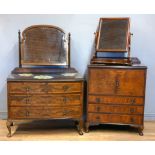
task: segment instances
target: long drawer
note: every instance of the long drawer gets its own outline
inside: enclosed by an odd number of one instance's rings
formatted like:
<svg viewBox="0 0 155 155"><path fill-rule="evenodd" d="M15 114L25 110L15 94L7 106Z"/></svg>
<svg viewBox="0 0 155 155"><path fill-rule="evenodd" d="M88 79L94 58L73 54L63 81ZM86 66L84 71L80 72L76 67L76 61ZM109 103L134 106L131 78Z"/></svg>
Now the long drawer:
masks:
<svg viewBox="0 0 155 155"><path fill-rule="evenodd" d="M9 98L9 106L66 106L79 105L81 104L82 96L83 95L77 94L60 94L62 95L57 94L55 95L10 95Z"/></svg>
<svg viewBox="0 0 155 155"><path fill-rule="evenodd" d="M88 121L96 123L111 123L126 124L134 124L141 125L143 122L143 115L125 115L121 114L123 115L111 114L104 114L92 113L88 113Z"/></svg>
<svg viewBox="0 0 155 155"><path fill-rule="evenodd" d="M31 94L36 93L34 94L38 93L40 94L43 93L41 94L48 93L68 93L81 92L82 90L82 83L78 82L45 82L47 83L43 82L9 82L8 85L8 91L9 93L13 93L24 94L24 93Z"/></svg>
<svg viewBox="0 0 155 155"><path fill-rule="evenodd" d="M77 118L81 116L81 107L79 106L73 106L71 107L19 107L13 108L15 107L9 107L9 118L14 119L38 119L49 118L47 119L54 118Z"/></svg>
<svg viewBox="0 0 155 155"><path fill-rule="evenodd" d="M119 104L123 105L121 104L128 105L142 105L144 104L144 100L143 97L129 97L113 96L108 96L92 95L88 95L88 103L92 103L105 104Z"/></svg>
<svg viewBox="0 0 155 155"><path fill-rule="evenodd" d="M125 105L109 105L93 104L89 104L88 107L88 112L92 112L103 113L120 114L143 114L144 108L143 106L139 106Z"/></svg>

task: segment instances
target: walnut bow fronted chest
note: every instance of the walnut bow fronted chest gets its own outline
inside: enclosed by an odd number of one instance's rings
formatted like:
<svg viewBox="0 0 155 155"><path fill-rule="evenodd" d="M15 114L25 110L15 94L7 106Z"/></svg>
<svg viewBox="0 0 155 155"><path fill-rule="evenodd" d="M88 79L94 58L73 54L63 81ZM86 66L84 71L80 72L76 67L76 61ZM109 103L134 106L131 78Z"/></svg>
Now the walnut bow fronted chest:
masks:
<svg viewBox="0 0 155 155"><path fill-rule="evenodd" d="M75 121L79 134L82 135L83 121L83 79L81 75L75 69L70 67L70 36L66 37L64 32L59 28L54 26L44 25L38 25L36 26L32 26L24 30L22 34L23 38L21 39L19 33L19 67L15 68L11 73L7 80L8 102L8 116L7 127L9 131L8 137L12 136L11 135L11 126L13 126L14 122L20 120L33 120L56 119L70 119Z"/></svg>

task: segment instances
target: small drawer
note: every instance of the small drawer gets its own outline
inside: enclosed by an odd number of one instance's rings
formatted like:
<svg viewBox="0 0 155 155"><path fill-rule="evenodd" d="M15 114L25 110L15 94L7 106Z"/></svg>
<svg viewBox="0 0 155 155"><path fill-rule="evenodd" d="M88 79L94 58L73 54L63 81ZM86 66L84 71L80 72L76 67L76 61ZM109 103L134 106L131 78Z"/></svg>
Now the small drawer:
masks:
<svg viewBox="0 0 155 155"><path fill-rule="evenodd" d="M144 101L143 97L128 97L112 96L101 96L93 95L89 95L88 98L88 103L92 104L90 103L105 104L119 104L123 105L121 104L128 105L144 105Z"/></svg>
<svg viewBox="0 0 155 155"><path fill-rule="evenodd" d="M125 124L129 124L142 125L143 123L143 115L127 115L111 114L104 114L92 113L88 113L88 118L87 118L89 122L100 123L110 123Z"/></svg>
<svg viewBox="0 0 155 155"><path fill-rule="evenodd" d="M71 107L45 107L47 108L43 107L9 107L9 119L41 119L46 118L50 119L55 118L78 118L82 116L81 107L79 106L75 106Z"/></svg>
<svg viewBox="0 0 155 155"><path fill-rule="evenodd" d="M88 107L88 112L92 112L103 113L120 114L143 114L144 108L143 106L134 106L130 105L132 106L128 105L109 105L93 104L89 104Z"/></svg>
<svg viewBox="0 0 155 155"><path fill-rule="evenodd" d="M67 93L82 92L82 83L78 82L58 82L60 83L52 82L46 83L42 82L38 83L40 82L9 82L8 85L8 93L14 93L21 94L25 93L29 94L33 94L40 93L38 94L53 93Z"/></svg>
<svg viewBox="0 0 155 155"><path fill-rule="evenodd" d="M29 95L10 95L9 98L9 106L65 106L80 105L82 101L82 95L78 94L64 94L60 95Z"/></svg>

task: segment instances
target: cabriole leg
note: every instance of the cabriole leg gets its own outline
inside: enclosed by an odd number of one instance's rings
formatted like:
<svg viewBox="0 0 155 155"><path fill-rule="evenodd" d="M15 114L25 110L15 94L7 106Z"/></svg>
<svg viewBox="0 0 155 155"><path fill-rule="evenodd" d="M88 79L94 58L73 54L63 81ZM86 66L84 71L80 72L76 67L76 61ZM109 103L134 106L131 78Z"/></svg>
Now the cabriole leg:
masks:
<svg viewBox="0 0 155 155"><path fill-rule="evenodd" d="M76 120L76 125L79 135L83 135L83 130L82 132L83 126L83 121L81 120L77 121Z"/></svg>
<svg viewBox="0 0 155 155"><path fill-rule="evenodd" d="M87 121L85 124L85 132L88 133L89 131L89 123Z"/></svg>
<svg viewBox="0 0 155 155"><path fill-rule="evenodd" d="M7 137L11 137L12 136L11 133L11 126L13 126L13 121L9 120L7 120L6 125L9 132L7 135Z"/></svg>
<svg viewBox="0 0 155 155"><path fill-rule="evenodd" d="M144 135L143 132L144 127L138 127L138 132L140 136L143 136Z"/></svg>

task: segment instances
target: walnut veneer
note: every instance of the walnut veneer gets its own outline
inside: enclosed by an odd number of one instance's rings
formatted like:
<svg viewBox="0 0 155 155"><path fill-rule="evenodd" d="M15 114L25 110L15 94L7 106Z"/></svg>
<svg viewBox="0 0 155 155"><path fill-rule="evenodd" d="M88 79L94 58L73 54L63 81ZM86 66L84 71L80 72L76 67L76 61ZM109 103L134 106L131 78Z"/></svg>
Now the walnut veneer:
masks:
<svg viewBox="0 0 155 155"><path fill-rule="evenodd" d="M139 134L142 135L142 131L144 127L144 112L145 92L146 70L146 66L116 66L90 65L88 68L88 93L87 98L88 96L87 107L87 116L86 131L88 132L90 125L95 124L109 123L110 124L124 124L133 126L138 128Z"/></svg>

